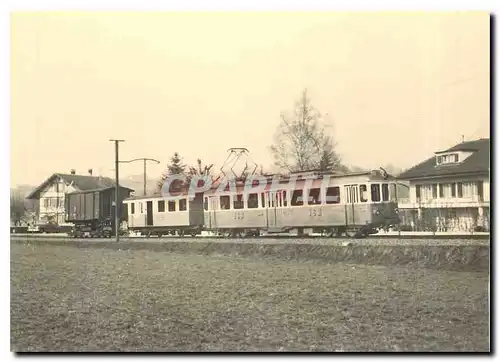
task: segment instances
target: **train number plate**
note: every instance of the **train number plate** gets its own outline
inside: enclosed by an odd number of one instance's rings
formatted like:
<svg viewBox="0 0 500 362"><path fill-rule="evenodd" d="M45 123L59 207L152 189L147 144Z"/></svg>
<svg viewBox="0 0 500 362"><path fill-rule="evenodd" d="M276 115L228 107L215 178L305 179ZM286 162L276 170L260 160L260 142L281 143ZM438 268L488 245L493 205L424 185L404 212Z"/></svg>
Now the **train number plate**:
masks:
<svg viewBox="0 0 500 362"><path fill-rule="evenodd" d="M240 211L242 212L235 212L234 215L234 219L237 220L243 220L244 218L244 212Z"/></svg>
<svg viewBox="0 0 500 362"><path fill-rule="evenodd" d="M313 208L309 209L309 216L312 217L320 217L322 216L322 212L321 208L315 209L311 209Z"/></svg>

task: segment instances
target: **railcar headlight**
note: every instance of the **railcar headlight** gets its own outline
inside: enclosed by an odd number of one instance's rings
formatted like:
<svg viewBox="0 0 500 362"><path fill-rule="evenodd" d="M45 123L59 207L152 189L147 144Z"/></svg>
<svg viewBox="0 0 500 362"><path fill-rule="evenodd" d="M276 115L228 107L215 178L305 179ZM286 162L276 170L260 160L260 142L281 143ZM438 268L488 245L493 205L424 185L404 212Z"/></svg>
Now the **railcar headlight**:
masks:
<svg viewBox="0 0 500 362"><path fill-rule="evenodd" d="M380 210L376 209L377 210L373 210L373 214L378 215L380 214Z"/></svg>
<svg viewBox="0 0 500 362"><path fill-rule="evenodd" d="M399 210L400 209L396 208L394 210L396 214L399 214Z"/></svg>

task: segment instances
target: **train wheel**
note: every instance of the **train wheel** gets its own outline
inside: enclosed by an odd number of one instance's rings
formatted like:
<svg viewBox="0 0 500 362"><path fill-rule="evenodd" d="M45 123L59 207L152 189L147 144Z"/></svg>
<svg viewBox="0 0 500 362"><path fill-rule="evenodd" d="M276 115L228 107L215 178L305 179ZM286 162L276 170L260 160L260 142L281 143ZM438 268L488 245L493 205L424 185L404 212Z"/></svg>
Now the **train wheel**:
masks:
<svg viewBox="0 0 500 362"><path fill-rule="evenodd" d="M183 238L185 234L184 230L179 230L178 232L178 236L182 238L182 236Z"/></svg>
<svg viewBox="0 0 500 362"><path fill-rule="evenodd" d="M349 238L356 238L360 237L360 233L358 228L350 227L349 227L345 229L345 235Z"/></svg>
<svg viewBox="0 0 500 362"><path fill-rule="evenodd" d="M159 232L157 235L159 239L160 238L162 237L162 233Z"/></svg>
<svg viewBox="0 0 500 362"><path fill-rule="evenodd" d="M192 238L196 237L197 233L197 232L194 231L190 233L191 237L194 237Z"/></svg>

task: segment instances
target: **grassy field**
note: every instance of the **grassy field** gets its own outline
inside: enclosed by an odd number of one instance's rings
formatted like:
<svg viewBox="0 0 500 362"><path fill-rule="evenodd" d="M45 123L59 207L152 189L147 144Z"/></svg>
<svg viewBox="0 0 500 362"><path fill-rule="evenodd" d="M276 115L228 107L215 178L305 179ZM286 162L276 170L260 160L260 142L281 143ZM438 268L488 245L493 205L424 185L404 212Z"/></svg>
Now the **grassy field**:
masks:
<svg viewBox="0 0 500 362"><path fill-rule="evenodd" d="M460 272L394 267L301 262L222 256L181 255L143 250L125 251L64 246L11 243L11 350L16 351L489 351L488 276L487 272Z"/></svg>

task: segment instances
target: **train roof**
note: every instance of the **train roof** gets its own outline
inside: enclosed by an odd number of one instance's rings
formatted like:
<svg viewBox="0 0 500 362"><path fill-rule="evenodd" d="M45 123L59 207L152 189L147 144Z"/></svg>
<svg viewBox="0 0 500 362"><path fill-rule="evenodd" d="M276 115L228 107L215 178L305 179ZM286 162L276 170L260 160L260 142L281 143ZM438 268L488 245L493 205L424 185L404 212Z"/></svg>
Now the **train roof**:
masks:
<svg viewBox="0 0 500 362"><path fill-rule="evenodd" d="M245 192L245 187L254 186L246 190L252 194L252 188L256 188L253 192L266 192L282 190L304 189L307 185L310 188L318 188L322 186L326 177L339 179L343 178L347 179L353 179L352 182L388 181L397 179L392 176L376 170L374 171L368 171L344 173L340 174L338 173L326 172L320 173L316 172L298 173L281 177L274 175L260 176L266 178L267 185L263 188L252 184L252 177L242 180L236 181L230 189L229 180L224 184L224 180L216 180L210 189L204 192L205 195L227 194L232 193L240 194ZM128 197L125 201L157 199L174 200L187 197L189 192L186 190L182 192L178 192L170 196L165 196L161 194L134 196ZM295 182L289 182L295 179ZM220 187L225 186L223 190Z"/></svg>
<svg viewBox="0 0 500 362"><path fill-rule="evenodd" d="M83 194L96 192L100 192L115 188L114 184L113 186L108 186L97 188L85 190L74 190L70 192L66 193L69 194ZM118 187L121 189L123 189L133 192L134 190L127 187L121 186Z"/></svg>

